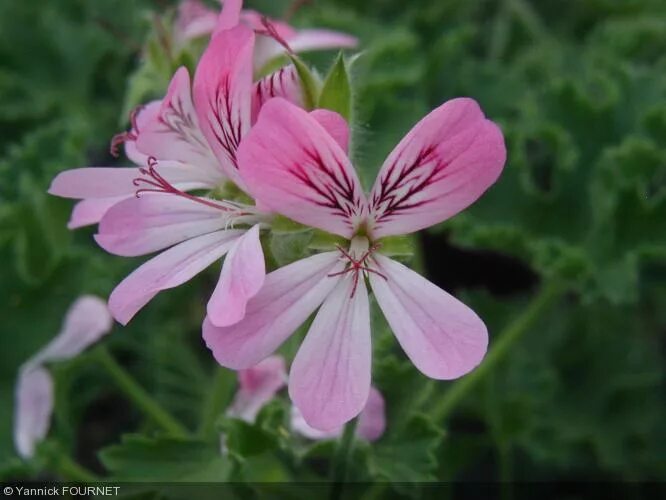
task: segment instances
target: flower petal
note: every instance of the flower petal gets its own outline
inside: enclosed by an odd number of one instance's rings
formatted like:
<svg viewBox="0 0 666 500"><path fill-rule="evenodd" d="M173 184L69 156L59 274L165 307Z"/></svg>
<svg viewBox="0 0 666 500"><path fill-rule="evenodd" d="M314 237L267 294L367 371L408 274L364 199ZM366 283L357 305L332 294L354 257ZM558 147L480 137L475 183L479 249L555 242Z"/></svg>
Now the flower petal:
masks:
<svg viewBox="0 0 666 500"><path fill-rule="evenodd" d="M287 40L290 47L295 53L317 50L322 50L338 48L353 48L357 46L359 41L356 37L344 33L323 29L307 29L300 30L291 38Z"/></svg>
<svg viewBox="0 0 666 500"><path fill-rule="evenodd" d="M388 157L381 169L370 196L370 206L372 222L370 230L374 238L413 232L443 221L461 211L479 198L496 180L500 174L506 159L506 151L502 134L499 128L486 118L476 102L467 98L457 98L445 103L421 120L403 139Z"/></svg>
<svg viewBox="0 0 666 500"><path fill-rule="evenodd" d="M369 277L372 289L379 305L399 342L409 358L421 372L434 379L452 379L462 376L477 366L485 355L488 341L487 329L482 320L468 307L404 265L376 253L374 258L379 270L386 278L371 272Z"/></svg>
<svg viewBox="0 0 666 500"><path fill-rule="evenodd" d="M249 129L251 122L252 76L252 57L254 42L254 33L246 26L236 26L235 28L221 32L214 36L200 60L195 75L193 92L195 105L201 129L217 158L224 173L240 187L245 188L237 170L236 153L241 140Z"/></svg>
<svg viewBox="0 0 666 500"><path fill-rule="evenodd" d="M46 369L41 367L32 367L20 371L16 391L16 401L14 417L14 441L18 454L22 457L28 459L34 455L36 445L44 439L48 432L54 404L54 395L53 382L50 375Z"/></svg>
<svg viewBox="0 0 666 500"><path fill-rule="evenodd" d="M75 199L104 198L134 195L139 188L133 183L134 179L142 177L140 169L135 167L88 167L68 170L61 172L54 178L48 191L50 194L62 197ZM176 188L183 190L203 189L216 186L206 174L198 170L185 165L172 162L161 162L156 168L159 173Z"/></svg>
<svg viewBox="0 0 666 500"><path fill-rule="evenodd" d="M233 400L227 412L228 416L235 417L249 422L253 422L261 408L267 403L286 385L287 375L284 359L280 356L270 356L253 367L238 372L238 376L240 387Z"/></svg>
<svg viewBox="0 0 666 500"><path fill-rule="evenodd" d="M99 225L95 240L103 248L113 254L124 256L136 256L154 252L191 238L223 229L226 223L223 212L219 209L204 205L183 197L167 194L144 194L139 197L132 197L118 203L105 214Z"/></svg>
<svg viewBox="0 0 666 500"><path fill-rule="evenodd" d="M350 274L340 280L334 291L327 297L315 318L292 364L289 383L289 395L310 426L326 431L336 428L358 415L363 409L367 401L370 387L371 368L370 318L367 292L363 278L354 283L354 276Z"/></svg>
<svg viewBox="0 0 666 500"><path fill-rule="evenodd" d="M52 341L28 361L25 366L36 366L47 362L67 360L75 357L111 331L113 321L105 302L96 296L85 295L78 298L68 310L61 330Z"/></svg>
<svg viewBox="0 0 666 500"><path fill-rule="evenodd" d="M383 396L375 387L371 387L368 399L364 408L359 417L356 433L359 437L369 441L374 441L380 438L383 434L386 428L385 402Z"/></svg>
<svg viewBox="0 0 666 500"><path fill-rule="evenodd" d="M218 163L200 128L192 100L189 73L185 67L180 67L174 75L169 85L167 93L161 103L159 111L144 124L140 126L137 132L136 147L142 153L160 160L179 161L195 167L209 170L213 177L216 173L220 182L224 179L220 174Z"/></svg>
<svg viewBox="0 0 666 500"><path fill-rule="evenodd" d="M242 235L244 231L240 230L223 230L194 238L181 243L167 250L143 264L122 281L113 291L109 299L109 307L115 319L124 325L160 291L175 287L187 281L224 255L230 248L236 239Z"/></svg>
<svg viewBox="0 0 666 500"><path fill-rule="evenodd" d="M226 256L218 283L207 305L207 313L209 321L214 325L220 327L232 325L241 320L245 314L247 302L258 293L264 283L266 274L264 256L260 240L260 227L257 223L249 230L235 243Z"/></svg>
<svg viewBox="0 0 666 500"><path fill-rule="evenodd" d="M310 112L310 114L333 138L344 151L348 154L349 146L349 139L350 135L348 123L339 113L325 109L316 109Z"/></svg>
<svg viewBox="0 0 666 500"><path fill-rule="evenodd" d="M335 438L342 434L344 427L341 426L325 431L314 428L308 424L297 406L292 406L290 414L290 422L292 430L296 433L309 439L316 440L322 440Z"/></svg>
<svg viewBox="0 0 666 500"><path fill-rule="evenodd" d="M208 8L199 0L182 0L179 5L177 17L175 23L175 36L181 43L185 41L212 33L217 23L219 15L218 12Z"/></svg>
<svg viewBox="0 0 666 500"><path fill-rule="evenodd" d="M120 197L96 198L85 199L78 202L74 207L67 225L67 229L75 229L86 226L96 224L100 221L107 211L116 204L128 197L121 195Z"/></svg>
<svg viewBox="0 0 666 500"><path fill-rule="evenodd" d="M256 124L243 141L238 154L241 173L253 196L271 209L303 224L313 226L349 238L353 235L364 214L366 202L359 180L345 153L327 131L307 112L280 98L274 98L263 106Z"/></svg>
<svg viewBox="0 0 666 500"><path fill-rule="evenodd" d="M243 0L225 0L222 7L213 36L224 30L228 30L235 27L240 21L241 10L243 5Z"/></svg>
<svg viewBox="0 0 666 500"><path fill-rule="evenodd" d="M290 65L278 70L263 78L254 84L252 100L252 123L256 122L260 108L270 99L274 97L282 97L300 107L304 107L304 99L299 77L294 66Z"/></svg>
<svg viewBox="0 0 666 500"><path fill-rule="evenodd" d="M326 277L328 274L342 270L344 265L339 259L339 252L328 252L309 257L283 267L267 275L263 287L248 303L245 316L241 321L231 326L221 328L215 327L207 317L203 325L203 337L208 347L221 365L233 369L243 369L251 367L274 352L308 317L321 303L337 283L335 279Z"/></svg>

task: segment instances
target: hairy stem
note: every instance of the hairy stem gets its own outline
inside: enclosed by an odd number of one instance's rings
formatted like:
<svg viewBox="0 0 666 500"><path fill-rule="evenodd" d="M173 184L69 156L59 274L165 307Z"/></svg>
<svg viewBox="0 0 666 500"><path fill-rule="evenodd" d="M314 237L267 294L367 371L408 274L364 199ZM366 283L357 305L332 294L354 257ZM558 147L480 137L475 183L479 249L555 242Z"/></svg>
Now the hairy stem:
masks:
<svg viewBox="0 0 666 500"><path fill-rule="evenodd" d="M143 413L171 435L180 436L186 436L188 433L187 429L164 409L160 404L155 401L145 389L138 384L135 380L111 355L106 348L100 348L97 352L97 359L104 368L108 374L127 397L134 402Z"/></svg>

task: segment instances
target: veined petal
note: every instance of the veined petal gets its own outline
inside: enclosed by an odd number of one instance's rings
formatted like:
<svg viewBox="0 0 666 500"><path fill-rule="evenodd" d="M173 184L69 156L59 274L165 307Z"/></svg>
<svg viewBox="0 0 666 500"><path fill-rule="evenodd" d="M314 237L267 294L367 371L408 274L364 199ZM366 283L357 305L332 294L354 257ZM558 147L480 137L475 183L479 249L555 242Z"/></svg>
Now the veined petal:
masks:
<svg viewBox="0 0 666 500"><path fill-rule="evenodd" d="M274 97L281 97L300 107L304 107L304 99L299 77L294 66L290 65L281 68L255 83L253 88L252 105L252 123L256 122L260 108L270 99Z"/></svg>
<svg viewBox="0 0 666 500"><path fill-rule="evenodd" d="M68 170L61 172L54 178L48 191L50 194L62 197L78 199L119 197L134 195L139 188L132 181L143 176L137 167L88 167ZM159 173L176 188L183 190L203 189L217 186L206 174L198 170L185 165L171 162L161 162L156 168Z"/></svg>
<svg viewBox="0 0 666 500"><path fill-rule="evenodd" d="M25 363L24 367L35 367L44 363L72 359L111 331L113 321L105 302L99 298L91 295L84 295L77 299L68 310L62 327L59 333L54 337L50 343Z"/></svg>
<svg viewBox="0 0 666 500"><path fill-rule="evenodd" d="M207 141L201 132L191 96L191 89L189 73L185 67L180 67L174 75L169 85L166 96L162 99L159 111L144 124L140 125L137 132L136 147L142 153L160 160L180 161L186 164L210 170L212 175L218 174L219 180L223 180L217 161Z"/></svg>
<svg viewBox="0 0 666 500"><path fill-rule="evenodd" d="M264 256L260 240L260 225L255 225L237 240L226 256L218 283L207 305L207 317L212 324L218 327L222 327L232 325L244 318L247 302L258 293L264 283L266 274Z"/></svg>
<svg viewBox="0 0 666 500"><path fill-rule="evenodd" d="M189 199L170 194L147 194L136 197L128 198L112 207L104 216L100 222L95 239L100 246L111 253L123 256L136 256L154 252L191 238L223 229L227 221L222 210L201 204Z"/></svg>
<svg viewBox="0 0 666 500"><path fill-rule="evenodd" d="M245 188L238 173L236 155L241 140L245 135L251 123L252 75L252 57L254 42L254 33L246 26L236 26L235 28L220 32L214 36L200 60L195 75L193 92L195 105L201 129L217 158L224 173L240 187Z"/></svg>
<svg viewBox="0 0 666 500"><path fill-rule="evenodd" d="M54 395L53 382L50 375L44 367L33 367L20 371L16 391L16 401L14 415L14 439L16 450L20 456L27 459L33 457L36 445L44 439L48 432L54 404Z"/></svg>
<svg viewBox="0 0 666 500"><path fill-rule="evenodd" d="M235 240L243 234L244 230L222 230L185 241L167 250L143 264L122 281L113 291L109 299L109 307L115 319L124 325L160 291L175 287L187 281L224 255L228 251Z"/></svg>
<svg viewBox="0 0 666 500"><path fill-rule="evenodd" d="M373 257L384 277L372 272L369 276L372 289L379 305L404 351L418 369L426 375L435 379L452 379L462 376L477 366L481 361L487 349L488 336L486 327L481 319L471 309L418 274L402 264L376 253Z"/></svg>
<svg viewBox="0 0 666 500"><path fill-rule="evenodd" d="M443 221L459 212L475 201L496 181L505 163L506 151L502 134L499 128L486 118L476 102L467 98L459 98L448 101L422 119L403 139L388 157L381 169L370 196L371 233L374 238L413 232Z"/></svg>
<svg viewBox="0 0 666 500"><path fill-rule="evenodd" d="M361 221L365 212L366 200L356 173L341 147L316 119L303 110L280 98L275 98L265 104L255 125L244 140L238 154L241 173L252 195L267 207L298 222L351 238Z"/></svg>
<svg viewBox="0 0 666 500"><path fill-rule="evenodd" d="M90 225L97 224L108 210L116 204L128 197L121 195L120 197L96 198L85 199L78 202L73 208L67 225L68 229L75 229Z"/></svg>
<svg viewBox="0 0 666 500"><path fill-rule="evenodd" d="M289 382L289 393L292 400L299 409L310 426L326 431L336 428L358 415L363 409L367 401L370 387L371 369L370 317L367 291L362 277L355 283L354 275L346 275L337 285L335 289L327 298L318 312L292 364Z"/></svg>
<svg viewBox="0 0 666 500"><path fill-rule="evenodd" d="M322 302L336 284L337 280L327 275L344 269L344 264L339 259L339 252L328 252L312 256L283 267L267 275L263 286L259 292L248 302L244 318L239 322L229 327L215 327L207 317L203 325L203 337L208 347L221 365L233 369L243 369L251 367L274 352L308 317Z"/></svg>
<svg viewBox="0 0 666 500"><path fill-rule="evenodd" d="M316 109L310 112L310 114L333 138L346 154L349 150L349 138L350 134L349 130L349 126L347 122L339 113L325 109Z"/></svg>
<svg viewBox="0 0 666 500"><path fill-rule="evenodd" d="M238 372L238 376L240 387L233 400L227 412L228 416L235 417L249 422L253 422L261 408L267 403L286 385L287 375L284 359L280 356L270 356L253 367Z"/></svg>

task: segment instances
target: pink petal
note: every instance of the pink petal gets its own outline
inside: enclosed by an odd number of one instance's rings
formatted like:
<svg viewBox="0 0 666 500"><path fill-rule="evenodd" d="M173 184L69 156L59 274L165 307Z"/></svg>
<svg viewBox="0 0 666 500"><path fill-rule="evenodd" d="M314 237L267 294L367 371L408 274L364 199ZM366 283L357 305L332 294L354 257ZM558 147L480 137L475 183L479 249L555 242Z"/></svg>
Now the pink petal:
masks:
<svg viewBox="0 0 666 500"><path fill-rule="evenodd" d="M349 238L353 235L363 218L366 202L357 175L344 152L336 142L316 120L305 111L280 98L274 98L264 105L256 124L242 143L238 156L242 175L254 197L273 210L301 223L312 226Z"/></svg>
<svg viewBox="0 0 666 500"><path fill-rule="evenodd" d="M215 28L214 35L215 36L224 30L228 30L237 26L240 20L240 16L243 3L243 0L225 0Z"/></svg>
<svg viewBox="0 0 666 500"><path fill-rule="evenodd" d="M173 194L147 194L136 197L128 198L112 207L101 220L95 239L100 246L111 253L123 256L138 256L166 248L180 242L191 238L223 229L226 223L223 211Z"/></svg>
<svg viewBox="0 0 666 500"><path fill-rule="evenodd" d="M364 408L359 417L356 433L359 437L369 441L374 441L380 438L383 434L386 428L385 402L383 396L375 387L371 387L368 399Z"/></svg>
<svg viewBox="0 0 666 500"><path fill-rule="evenodd" d="M111 331L113 321L105 302L96 296L84 295L77 299L68 310L61 330L51 342L27 362L25 366L36 366L47 362L67 360L75 357Z"/></svg>
<svg viewBox="0 0 666 500"><path fill-rule="evenodd" d="M258 293L264 282L266 274L264 256L260 240L260 227L258 223L245 233L234 245L226 256L218 283L207 305L208 320L214 325L219 327L230 326L244 318L247 302Z"/></svg>
<svg viewBox="0 0 666 500"><path fill-rule="evenodd" d="M462 376L474 368L480 363L486 352L488 340L487 330L483 322L471 309L418 274L401 264L379 254L375 254L374 258L379 270L387 279L370 272L370 283L377 301L400 344L415 366L426 375L435 379L452 379Z"/></svg>
<svg viewBox="0 0 666 500"><path fill-rule="evenodd" d="M287 376L284 358L280 356L270 356L253 367L238 372L240 386L226 414L249 422L253 422L261 408L272 399L286 384Z"/></svg>
<svg viewBox="0 0 666 500"><path fill-rule="evenodd" d="M143 177L138 168L134 167L88 167L63 171L54 178L48 191L52 195L68 198L80 199L117 197L134 195L140 187L134 184L132 180ZM203 189L216 186L205 173L181 164L170 162L160 162L156 168L159 173L176 188L183 190Z"/></svg>
<svg viewBox="0 0 666 500"><path fill-rule="evenodd" d="M285 22L272 18L268 18L262 14L252 9L244 9L241 13L241 18L242 22L254 31L265 31L266 28L263 22L265 18L275 31L281 38L286 39L292 38L296 34L296 30Z"/></svg>
<svg viewBox="0 0 666 500"><path fill-rule="evenodd" d="M256 122L260 108L270 99L274 97L282 97L300 107L304 107L304 99L299 77L294 66L290 65L282 68L274 72L255 83L253 88L252 105L252 123Z"/></svg>
<svg viewBox="0 0 666 500"><path fill-rule="evenodd" d="M362 276L354 291L354 278L349 274L340 280L334 291L327 297L315 318L292 364L289 383L289 395L310 426L326 431L336 428L358 415L363 409L367 401L370 387L371 363L370 318L367 292Z"/></svg>
<svg viewBox="0 0 666 500"><path fill-rule="evenodd" d="M194 238L181 243L165 251L143 264L121 282L113 291L109 299L109 307L115 319L124 325L160 291L175 287L187 281L224 255L230 248L236 239L242 235L244 231L240 230L223 230Z"/></svg>
<svg viewBox="0 0 666 500"><path fill-rule="evenodd" d="M390 235L410 233L438 223L456 214L478 199L485 190L495 182L502 170L506 157L506 151L502 134L499 128L485 117L475 100L460 97L445 103L421 120L403 139L388 157L381 169L370 196L371 216L375 219L371 231L374 239Z"/></svg>
<svg viewBox="0 0 666 500"><path fill-rule="evenodd" d="M359 42L356 37L344 33L323 29L305 29L297 32L294 37L287 39L290 48L296 53L317 50L322 50L340 48L353 48L357 46Z"/></svg>
<svg viewBox="0 0 666 500"><path fill-rule="evenodd" d="M113 206L127 197L121 195L120 197L96 198L86 199L78 202L74 207L67 225L68 229L75 229L89 225L96 224L100 221L106 212Z"/></svg>
<svg viewBox="0 0 666 500"><path fill-rule="evenodd" d="M350 136L348 123L339 113L325 109L316 109L310 112L310 114L333 138L344 151L348 154L349 146L349 136Z"/></svg>
<svg viewBox="0 0 666 500"><path fill-rule="evenodd" d="M356 430L356 436L367 441L374 441L380 438L383 434L386 428L385 405L383 396L375 387L371 386L367 402L363 410L360 414L358 424ZM342 434L344 427L340 426L327 431L323 431L312 427L307 423L299 410L296 406L292 406L290 419L292 429L297 433L310 439L317 440L336 438Z"/></svg>
<svg viewBox="0 0 666 500"><path fill-rule="evenodd" d="M296 433L309 439L316 440L322 440L335 438L341 435L344 427L340 426L326 431L316 429L308 424L300 411L296 406L292 406L290 416L290 422L292 430Z"/></svg>
<svg viewBox="0 0 666 500"><path fill-rule="evenodd" d="M14 416L14 440L17 451L20 456L27 459L33 457L36 445L44 439L48 432L54 404L54 394L53 383L50 375L46 369L41 367L21 369L16 389L16 402Z"/></svg>
<svg viewBox="0 0 666 500"><path fill-rule="evenodd" d="M166 95L161 102L159 112L145 123L139 126L138 135L136 146L140 152L160 160L178 161L201 168L210 170L212 175L217 174L220 183L223 179L219 172L218 163L200 129L192 99L189 73L185 67L180 67L173 76Z"/></svg>
<svg viewBox="0 0 666 500"><path fill-rule="evenodd" d="M175 30L176 36L180 42L185 41L212 33L217 23L219 15L216 11L208 8L198 0L182 0L178 9L178 15L175 24Z"/></svg>
<svg viewBox="0 0 666 500"><path fill-rule="evenodd" d="M199 61L194 80L194 101L201 129L217 158L224 173L240 187L244 186L237 171L236 154L240 142L250 127L252 90L252 57L254 42L254 33L245 26L239 26L215 35Z"/></svg>
<svg viewBox="0 0 666 500"><path fill-rule="evenodd" d="M203 337L208 347L221 365L233 369L243 369L251 367L274 352L308 317L321 303L334 287L337 280L326 276L331 273L342 270L344 264L339 262L339 252L329 252L315 255L283 267L267 275L263 287L247 304L245 318L232 326L220 328L215 327L207 317L203 325Z"/></svg>

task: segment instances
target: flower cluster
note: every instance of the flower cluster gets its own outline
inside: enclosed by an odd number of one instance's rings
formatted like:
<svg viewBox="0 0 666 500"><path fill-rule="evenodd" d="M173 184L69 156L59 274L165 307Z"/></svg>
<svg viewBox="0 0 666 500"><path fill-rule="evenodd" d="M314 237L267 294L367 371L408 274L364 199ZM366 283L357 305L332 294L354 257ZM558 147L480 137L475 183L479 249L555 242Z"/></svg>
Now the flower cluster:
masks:
<svg viewBox="0 0 666 500"><path fill-rule="evenodd" d="M80 200L72 212L70 228L97 224L96 242L108 252L125 257L158 253L123 280L109 296L109 311L123 325L160 292L180 285L224 257L219 279L208 301L202 336L216 359L224 367L241 370L241 389L229 413L251 420L265 399L281 388L287 378L266 376L266 367L285 368L283 359L270 357L312 314L316 313L289 372L289 393L294 403L294 427L312 437L335 436L343 424L361 413L359 432L364 428L372 440L383 430L383 399L371 385L370 289L404 352L422 373L436 379L453 379L477 367L486 352L488 338L485 324L471 309L384 252L388 238L415 232L448 219L476 201L500 176L506 156L502 133L471 98L457 98L442 104L417 123L387 157L372 188L366 193L349 158L350 126L346 119L332 110L315 108L311 94L318 86L295 53L304 50L353 47L358 43L352 36L325 30L297 30L284 23L244 9L240 0L226 0L219 15L193 0L183 1L175 27L177 40L183 44L195 37L211 36L192 77L184 66L175 71L164 97L138 108L132 115L131 128L113 138L113 150L122 145L134 167L92 167L61 172L53 181L49 193ZM277 220L285 218L328 235L329 249L314 248L302 259L278 269L261 244ZM268 68L280 68L266 75Z"/></svg>

